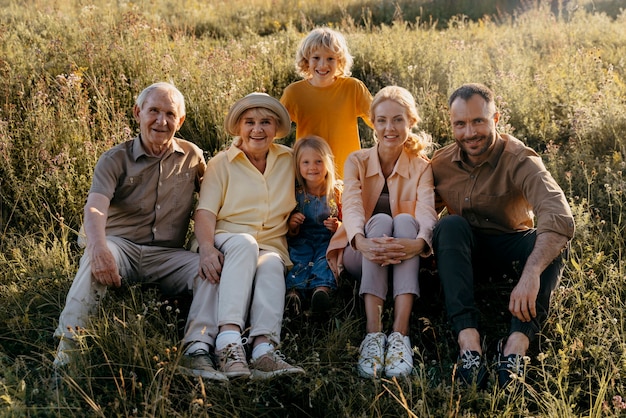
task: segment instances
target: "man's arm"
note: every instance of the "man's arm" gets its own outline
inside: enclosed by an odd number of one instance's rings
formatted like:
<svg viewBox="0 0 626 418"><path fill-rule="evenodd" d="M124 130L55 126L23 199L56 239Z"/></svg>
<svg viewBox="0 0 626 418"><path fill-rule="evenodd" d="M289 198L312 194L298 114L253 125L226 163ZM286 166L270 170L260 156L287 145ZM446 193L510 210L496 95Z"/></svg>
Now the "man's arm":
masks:
<svg viewBox="0 0 626 418"><path fill-rule="evenodd" d="M527 322L536 316L536 301L540 285L540 275L555 258L559 256L561 252L566 246L569 239L565 236L554 232L545 232L537 235L536 241L533 250L527 260L519 281L511 293L509 307L510 312L516 317L522 321Z"/></svg>
<svg viewBox="0 0 626 418"><path fill-rule="evenodd" d="M87 202L84 209L84 221L85 231L87 238L87 253L90 258L92 274L95 280L104 285L119 287L121 284L121 278L116 260L107 245L106 234L106 225L110 200L104 195L97 193L90 193L87 198Z"/></svg>

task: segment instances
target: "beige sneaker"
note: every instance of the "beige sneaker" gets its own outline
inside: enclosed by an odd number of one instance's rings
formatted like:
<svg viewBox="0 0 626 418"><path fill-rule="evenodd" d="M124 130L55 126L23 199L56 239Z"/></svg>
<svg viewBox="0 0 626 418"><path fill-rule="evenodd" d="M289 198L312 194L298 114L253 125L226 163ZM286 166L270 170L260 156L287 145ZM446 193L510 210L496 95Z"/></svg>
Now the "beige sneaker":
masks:
<svg viewBox="0 0 626 418"><path fill-rule="evenodd" d="M218 381L228 381L228 378L222 373L215 369L211 356L206 350L199 350L191 354L186 354L181 357L178 367L179 372L185 375L192 376L199 376L208 379Z"/></svg>
<svg viewBox="0 0 626 418"><path fill-rule="evenodd" d="M220 371L229 378L248 377L252 374L251 373L246 360L246 354L243 345L234 343L228 345L223 349L216 352Z"/></svg>
<svg viewBox="0 0 626 418"><path fill-rule="evenodd" d="M301 367L293 366L286 362L283 354L278 350L272 350L252 362L252 379L267 379L277 375L288 374L304 374L305 372Z"/></svg>

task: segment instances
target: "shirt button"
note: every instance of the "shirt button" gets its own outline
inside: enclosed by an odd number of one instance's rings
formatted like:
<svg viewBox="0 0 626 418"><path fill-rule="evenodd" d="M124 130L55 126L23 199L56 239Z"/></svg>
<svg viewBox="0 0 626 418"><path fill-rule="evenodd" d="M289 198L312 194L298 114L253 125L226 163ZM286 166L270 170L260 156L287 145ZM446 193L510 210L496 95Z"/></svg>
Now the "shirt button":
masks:
<svg viewBox="0 0 626 418"><path fill-rule="evenodd" d="M465 197L465 199L464 199L466 202L470 200L469 197Z"/></svg>
<svg viewBox="0 0 626 418"><path fill-rule="evenodd" d="M162 186L162 182L160 182L158 184L160 188Z"/></svg>
<svg viewBox="0 0 626 418"><path fill-rule="evenodd" d="M161 209L160 208L160 204L157 204L156 207L157 210Z"/></svg>
<svg viewBox="0 0 626 418"><path fill-rule="evenodd" d="M156 233L157 232L157 228L155 227L153 227L152 230L153 233Z"/></svg>

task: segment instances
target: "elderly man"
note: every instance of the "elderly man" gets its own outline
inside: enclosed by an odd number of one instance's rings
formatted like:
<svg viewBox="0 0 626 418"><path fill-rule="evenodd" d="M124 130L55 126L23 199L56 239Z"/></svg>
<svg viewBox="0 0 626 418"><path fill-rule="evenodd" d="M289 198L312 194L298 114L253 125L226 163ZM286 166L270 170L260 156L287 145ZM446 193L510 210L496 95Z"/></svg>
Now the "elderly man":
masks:
<svg viewBox="0 0 626 418"><path fill-rule="evenodd" d="M509 306L512 317L509 336L498 343L497 375L499 387L506 387L514 378L524 378L523 357L547 317L551 294L562 275L565 249L574 232L574 220L564 193L545 167L537 153L512 136L498 133L496 127L500 116L496 109L493 92L484 85L466 84L454 91L449 100L451 124L455 142L435 153L432 160L435 190L441 202L440 208L446 207L450 215L442 217L434 231L433 246L445 298L447 313L460 347L457 374L463 381L484 387L486 383L486 367L482 352L478 323L479 312L474 301L474 284L497 272L516 269L517 281L510 295Z"/></svg>
<svg viewBox="0 0 626 418"><path fill-rule="evenodd" d="M120 287L123 279L133 282L158 284L164 294L194 293L188 317L183 342L186 349L178 368L184 374L224 381L228 379L221 373L216 371L209 353L217 330L217 286L198 275L199 255L183 249L194 202L194 194L198 192L206 166L201 149L191 143L174 136L185 120L185 105L183 96L177 88L168 83L154 83L141 92L137 98L133 113L140 127L140 136L114 147L103 154L96 165L84 212L84 226L87 240L86 251L81 260L79 269L68 294L55 335L61 340L53 365L61 367L70 363L75 334L87 324L89 314L110 286Z"/></svg>

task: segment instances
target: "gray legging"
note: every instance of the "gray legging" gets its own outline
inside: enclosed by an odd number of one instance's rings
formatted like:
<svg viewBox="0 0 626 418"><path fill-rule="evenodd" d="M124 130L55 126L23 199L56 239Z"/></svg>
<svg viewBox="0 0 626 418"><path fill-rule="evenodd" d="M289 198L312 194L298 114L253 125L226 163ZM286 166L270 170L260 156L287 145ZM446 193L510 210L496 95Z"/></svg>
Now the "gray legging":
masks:
<svg viewBox="0 0 626 418"><path fill-rule="evenodd" d="M354 277L361 279L359 295L371 294L384 300L387 296L389 275L392 272L393 284L393 296L404 294L420 295L418 277L420 260L419 256L403 261L399 264L382 267L378 264L372 262L363 257L361 253L348 245L344 250L343 262L346 270ZM365 237L369 238L387 236L399 238L416 238L420 227L416 219L408 214L399 214L395 218L383 213L378 213L371 217L365 225Z"/></svg>

